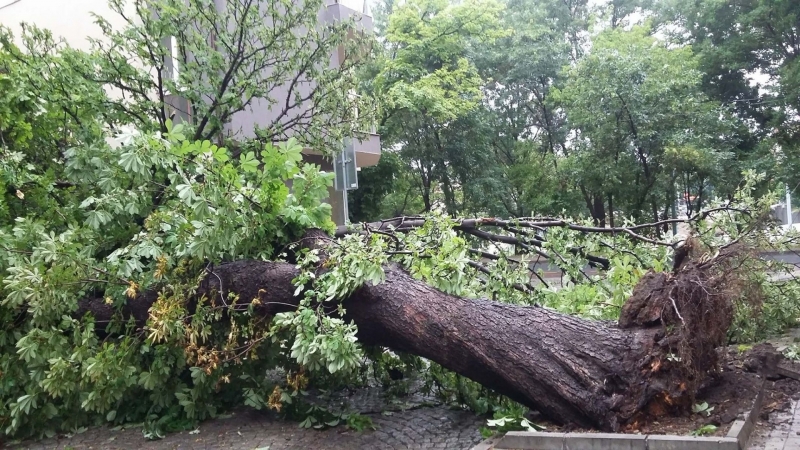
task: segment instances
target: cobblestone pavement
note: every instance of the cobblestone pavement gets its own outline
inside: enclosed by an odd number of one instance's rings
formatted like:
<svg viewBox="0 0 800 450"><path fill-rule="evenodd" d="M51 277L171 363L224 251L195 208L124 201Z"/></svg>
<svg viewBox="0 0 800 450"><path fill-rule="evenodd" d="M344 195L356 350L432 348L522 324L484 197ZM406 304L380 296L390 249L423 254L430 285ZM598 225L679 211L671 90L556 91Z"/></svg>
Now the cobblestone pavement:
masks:
<svg viewBox="0 0 800 450"><path fill-rule="evenodd" d="M114 431L108 428L97 428L69 437L55 438L13 447L19 449L109 449L136 449L140 450L159 449L186 449L277 450L300 449L308 450L323 449L341 450L374 449L469 449L482 439L478 430L484 420L468 412L451 410L441 406L394 412L390 415L370 414L377 431L356 432L340 427L320 431L311 429L300 429L296 423L277 420L271 414L250 410L244 410L227 418L211 420L201 423L195 435L188 431L171 434L161 440L154 441L145 440L139 427Z"/></svg>
<svg viewBox="0 0 800 450"><path fill-rule="evenodd" d="M274 413L242 408L231 415L203 422L193 435L190 431L171 434L160 440L152 441L144 439L140 426L133 426L127 429L95 428L70 436L23 443L11 447L17 449L142 449L223 449L242 450L265 449L273 450L296 449L310 450L323 449L469 449L482 440L478 429L485 424L485 419L470 412L454 410L444 406L433 396L425 393L420 380L406 380L407 396L393 396L379 386L333 392L327 395L313 394L305 399L333 411L356 411L371 418L377 430L355 432L342 426L325 430L303 429L296 423L278 419ZM271 375L280 379L280 373Z"/></svg>

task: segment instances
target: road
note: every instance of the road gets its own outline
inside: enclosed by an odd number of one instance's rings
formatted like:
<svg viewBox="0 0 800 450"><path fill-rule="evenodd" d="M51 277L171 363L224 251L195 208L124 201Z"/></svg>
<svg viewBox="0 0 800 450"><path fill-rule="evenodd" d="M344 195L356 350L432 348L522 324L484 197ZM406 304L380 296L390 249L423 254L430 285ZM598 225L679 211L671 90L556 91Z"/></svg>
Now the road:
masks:
<svg viewBox="0 0 800 450"><path fill-rule="evenodd" d="M800 267L800 251L792 251L790 252L762 252L761 256L766 259L781 261Z"/></svg>
<svg viewBox="0 0 800 450"><path fill-rule="evenodd" d="M794 265L800 270L800 251L796 252L761 252L760 255L763 259L782 261ZM531 263L530 266L533 270L537 271L542 270L547 278L556 278L560 277L561 273L558 267L547 260ZM596 273L596 269L591 268L588 265L583 268L589 274Z"/></svg>
<svg viewBox="0 0 800 450"><path fill-rule="evenodd" d="M773 275L773 281L780 281L800 278L800 252L762 252L760 257L770 260L778 260L795 266L792 274L781 273ZM543 270L543 276L550 287L561 288L561 279L562 273L557 266L547 261L542 261L535 263L531 263L532 269L538 271ZM584 272L589 275L593 275L597 273L597 269L587 266L584 266ZM536 284L540 282L534 277L532 281Z"/></svg>

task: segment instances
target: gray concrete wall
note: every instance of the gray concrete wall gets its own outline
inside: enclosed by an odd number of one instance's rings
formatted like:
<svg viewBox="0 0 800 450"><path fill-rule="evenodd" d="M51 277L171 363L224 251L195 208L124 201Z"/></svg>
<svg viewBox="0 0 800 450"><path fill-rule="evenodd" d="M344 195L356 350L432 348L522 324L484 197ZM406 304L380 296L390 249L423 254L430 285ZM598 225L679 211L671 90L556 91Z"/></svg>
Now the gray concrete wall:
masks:
<svg viewBox="0 0 800 450"><path fill-rule="evenodd" d="M783 225L787 225L787 220L786 205L784 204L773 206L772 211L772 216L777 220ZM792 221L794 225L800 223L800 211L792 207ZM792 198L792 203L794 204L796 200Z"/></svg>

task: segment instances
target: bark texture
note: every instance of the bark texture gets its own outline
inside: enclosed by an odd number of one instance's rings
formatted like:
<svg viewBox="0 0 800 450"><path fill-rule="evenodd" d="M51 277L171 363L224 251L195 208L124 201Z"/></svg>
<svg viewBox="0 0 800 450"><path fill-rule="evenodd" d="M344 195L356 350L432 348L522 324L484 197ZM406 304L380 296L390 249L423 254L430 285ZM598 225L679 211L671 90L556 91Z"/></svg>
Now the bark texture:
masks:
<svg viewBox="0 0 800 450"><path fill-rule="evenodd" d="M449 296L415 280L395 266L386 269L386 281L378 286L362 288L347 303L348 316L359 326L360 340L425 357L533 408L556 420L587 426L616 429L620 422L619 416L634 412L639 404L626 406L625 396L638 374L637 355L646 355L653 340L650 332L637 333L625 331L612 324L584 320L538 307L527 307Z"/></svg>
<svg viewBox="0 0 800 450"><path fill-rule="evenodd" d="M679 288L693 285L695 279L705 281L697 285L700 290L709 288L704 272L693 265L674 275L652 274L645 277L623 310L621 324L585 320L539 307L516 306L485 300L466 299L447 295L411 277L396 265L385 267L386 281L376 286L363 286L344 302L348 316L358 327L360 341L368 345L378 345L424 357L510 397L560 422L615 431L641 414L663 414L674 408L688 408L698 385L714 367L713 349L722 343L719 333L704 333L702 329L686 338L685 323L727 328L731 317L713 313L718 304L708 303L708 299L690 296L673 301L675 296L684 295ZM238 293L243 304L259 298L258 313L269 315L292 309L297 303L291 281L298 273L293 265L273 262L239 261L216 267L200 288L199 294ZM149 307L157 297L152 293L145 293L130 302L123 313L142 326L146 323ZM110 320L115 311L100 299L83 301L79 314L91 312L99 323ZM685 307L695 301L702 302L691 309ZM665 331L678 323L672 332Z"/></svg>

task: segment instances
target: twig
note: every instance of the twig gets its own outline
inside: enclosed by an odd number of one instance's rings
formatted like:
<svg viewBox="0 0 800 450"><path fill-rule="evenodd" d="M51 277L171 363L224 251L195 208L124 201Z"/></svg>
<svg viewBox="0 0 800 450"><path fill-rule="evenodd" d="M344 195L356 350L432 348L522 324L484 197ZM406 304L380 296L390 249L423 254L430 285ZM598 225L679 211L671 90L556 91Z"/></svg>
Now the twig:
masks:
<svg viewBox="0 0 800 450"><path fill-rule="evenodd" d="M483 265L471 260L467 262L469 266L487 275L494 277L495 275L488 268ZM513 283L512 287L517 290L527 294L536 291L535 287L527 283L523 284L519 283Z"/></svg>

